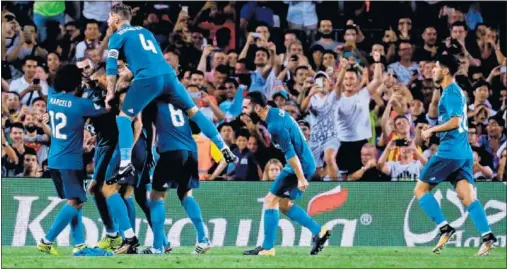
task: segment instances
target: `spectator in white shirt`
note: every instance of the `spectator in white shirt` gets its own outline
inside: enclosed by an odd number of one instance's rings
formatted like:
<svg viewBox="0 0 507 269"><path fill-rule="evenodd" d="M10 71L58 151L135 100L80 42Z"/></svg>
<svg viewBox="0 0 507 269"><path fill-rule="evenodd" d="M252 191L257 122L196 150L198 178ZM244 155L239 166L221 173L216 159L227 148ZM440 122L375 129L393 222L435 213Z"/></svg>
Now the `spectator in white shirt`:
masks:
<svg viewBox="0 0 507 269"><path fill-rule="evenodd" d="M30 105L33 100L38 97L46 97L48 93L48 87L47 83L36 76L36 69L38 65L38 59L29 55L25 60L22 68L24 75L17 79L12 81L9 88L10 91L17 92L20 96L21 100L21 104Z"/></svg>
<svg viewBox="0 0 507 269"><path fill-rule="evenodd" d="M400 140L391 140L379 159L376 167L385 174L391 176L391 181L416 181L419 177L421 170L428 160L417 148L414 141ZM389 152L397 146L400 146L400 157L399 161L392 161L386 162ZM414 160L414 155L416 156L416 160Z"/></svg>
<svg viewBox="0 0 507 269"><path fill-rule="evenodd" d="M85 39L77 44L76 49L75 55L75 59L79 59L85 57L85 53L86 49L90 49L99 48L99 54L103 55L103 59L107 57L107 52L104 50L107 46L108 40L111 33L109 30L103 41L101 43L100 38L101 34L99 30L99 22L95 20L90 20L86 22L85 29Z"/></svg>
<svg viewBox="0 0 507 269"><path fill-rule="evenodd" d="M284 3L289 5L287 16L287 21L290 29L302 30L309 31L317 29L318 19L315 2L319 3L322 1L284 1Z"/></svg>
<svg viewBox="0 0 507 269"><path fill-rule="evenodd" d="M401 59L397 62L393 63L388 66L388 72L396 74L399 82L404 85L407 86L411 84L417 78L420 71L419 66L416 62L412 61L413 51L412 45L409 41L405 41L401 40L398 49L398 54Z"/></svg>

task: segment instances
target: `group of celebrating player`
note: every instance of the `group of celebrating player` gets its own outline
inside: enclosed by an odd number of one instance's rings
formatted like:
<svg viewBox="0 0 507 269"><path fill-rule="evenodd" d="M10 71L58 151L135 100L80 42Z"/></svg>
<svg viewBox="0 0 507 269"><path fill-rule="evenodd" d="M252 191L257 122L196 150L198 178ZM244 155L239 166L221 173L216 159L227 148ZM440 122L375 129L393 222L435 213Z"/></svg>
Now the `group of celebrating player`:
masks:
<svg viewBox="0 0 507 269"><path fill-rule="evenodd" d="M51 145L49 157L49 168L59 196L67 201L56 217L48 232L36 246L39 251L51 254L58 254L54 244L57 236L70 223L74 253L96 255L93 249L85 246L81 208L86 199L82 156L83 128L88 117L92 118L98 139L95 155L95 175L88 189L93 196L106 230L106 235L97 245L98 249L112 250L116 254L159 254L171 252L171 248L164 231L165 211L164 199L168 189L175 188L179 199L196 229L197 241L193 254L203 254L211 248L211 242L206 234L199 205L192 195L192 189L199 187L197 168L197 147L190 128L190 120L220 148L227 163L234 162L236 158L224 142L213 124L198 110L183 85L179 82L175 72L165 61L152 33L143 28L129 25L132 16L130 7L119 4L112 7L107 24L114 33L110 38L106 65L107 83L107 96L98 90L89 90L87 99L74 95L80 86L82 73L86 66L79 62L75 65L67 65L58 71L55 81L55 91L49 94L48 109L51 120ZM457 68L456 60L449 55L442 55L434 71L434 79L444 90L439 106L439 124L422 133L427 138L433 133L440 133L441 144L437 153L425 167L416 186L415 193L423 209L440 228L441 236L434 252L439 253L455 232L445 219L437 202L431 193L432 187L446 179L452 182L476 226L482 234L483 242L478 255L488 254L496 240L490 230L483 207L474 196L472 168L472 153L467 141L466 105L464 96L452 78ZM273 256L280 211L297 223L309 229L313 235L311 255L319 254L331 233L310 217L305 210L290 201L301 196L308 186L307 178L314 174L316 168L312 154L298 125L286 111L268 105L266 97L260 92L251 92L247 95L251 109L250 116L255 123L262 120L266 125L274 143L285 155L287 164L274 182L264 201L264 240L262 246L244 252L245 255ZM153 246L138 251L139 243L134 231L135 212L132 192L145 214L154 234ZM146 186L150 181L149 171L153 161L152 144L155 133L157 138L157 151L160 155L154 168L152 187L149 199L146 194Z"/></svg>

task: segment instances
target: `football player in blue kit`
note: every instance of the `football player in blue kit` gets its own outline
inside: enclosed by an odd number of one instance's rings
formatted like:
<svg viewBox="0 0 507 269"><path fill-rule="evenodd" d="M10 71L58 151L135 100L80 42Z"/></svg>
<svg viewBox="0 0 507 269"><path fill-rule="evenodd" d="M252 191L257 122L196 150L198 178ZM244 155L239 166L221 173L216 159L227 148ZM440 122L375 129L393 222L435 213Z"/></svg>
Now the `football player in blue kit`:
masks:
<svg viewBox="0 0 507 269"><path fill-rule="evenodd" d="M437 225L440 230L440 238L433 252L438 254L456 231L446 220L438 203L431 191L438 184L448 180L455 188L459 198L466 207L474 224L481 234L483 241L477 254L479 256L488 255L497 240L491 231L483 206L477 198L473 186L474 181L473 168L473 154L468 139L467 105L465 96L462 89L456 84L454 77L459 67L458 61L454 55L443 54L439 58L433 71L433 80L442 87L443 91L438 107L438 124L422 132L423 139L430 138L434 133L438 133L440 138L440 144L435 154L421 171L420 178L414 190L415 195L424 211Z"/></svg>
<svg viewBox="0 0 507 269"><path fill-rule="evenodd" d="M265 211L264 212L264 241L262 245L254 249L245 251L243 255L275 256L275 251L274 247L279 219L279 209L292 220L301 225L309 229L313 235L312 248L310 254L315 255L321 251L329 237L330 233L328 229L320 225L308 215L306 211L300 207L292 203L292 200L298 199L308 187L308 182L306 178L310 177L314 174L316 167L312 152L306 142L303 134L295 120L287 113L283 110L269 106L266 98L262 92L250 92L246 98L250 100L250 104L251 112L248 114L255 124L261 120L266 123L268 130L272 137L274 145L284 153L287 161L286 165L274 181L269 192L264 200Z"/></svg>
<svg viewBox="0 0 507 269"><path fill-rule="evenodd" d="M84 98L74 96L81 83L81 70L75 65L66 65L57 72L54 85L55 92L49 92L47 107L50 116L51 130L51 144L48 159L48 166L59 197L67 201L56 217L47 233L37 245L37 250L54 255L59 255L53 243L66 226L70 223L74 253L85 248L84 231L82 220L82 204L87 201L85 186L85 177L83 159L83 138L85 121L87 117L99 116L105 113L105 109Z"/></svg>
<svg viewBox="0 0 507 269"><path fill-rule="evenodd" d="M227 146L211 121L205 117L203 113L199 111L184 87L179 81L174 70L164 59L162 52L152 33L142 27L129 25L132 15L131 7L123 4L113 5L109 14L108 25L114 32L109 41L106 68L108 84L108 92L106 98L106 107L110 107L110 101L114 99L115 94L118 69L117 62L120 53L124 54L127 63L134 76L134 80L126 94L117 122L119 130L119 141L121 162L117 173L121 176L131 173L134 169L131 163L131 155L134 142L133 132L131 127L132 121L149 103L159 96L166 95L173 106L184 111L193 121L197 123L205 135L211 139L221 150L227 162L234 162L235 156Z"/></svg>

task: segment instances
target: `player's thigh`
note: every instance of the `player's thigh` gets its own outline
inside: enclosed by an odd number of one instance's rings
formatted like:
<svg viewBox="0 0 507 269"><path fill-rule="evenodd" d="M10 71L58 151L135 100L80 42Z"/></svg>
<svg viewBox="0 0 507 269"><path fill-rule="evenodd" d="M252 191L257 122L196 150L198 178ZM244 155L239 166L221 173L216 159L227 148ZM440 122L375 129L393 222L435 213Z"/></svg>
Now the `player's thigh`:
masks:
<svg viewBox="0 0 507 269"><path fill-rule="evenodd" d="M280 198L286 198L294 200L298 198L302 195L301 191L297 188L298 182L296 175L284 169L282 169L280 173L274 181L270 189L270 193L271 193Z"/></svg>
<svg viewBox="0 0 507 269"><path fill-rule="evenodd" d="M448 177L448 179L455 188L457 187L457 183L458 183L463 180L466 181L471 184L474 184L475 182L473 174L473 159L464 159L460 160L456 160L456 164L458 167L455 172Z"/></svg>
<svg viewBox="0 0 507 269"><path fill-rule="evenodd" d="M444 181L448 180L449 176L453 173L459 169L460 165L456 160L438 157L439 156L432 156L426 164L421 171L420 176L420 180L429 184L433 185L438 184Z"/></svg>
<svg viewBox="0 0 507 269"><path fill-rule="evenodd" d="M78 170L62 169L64 170L60 170L59 169L63 184L63 191L64 189L66 199L71 200L77 200L81 202L86 202L87 200L85 186L84 182L85 176L84 171Z"/></svg>
<svg viewBox="0 0 507 269"><path fill-rule="evenodd" d="M171 104L178 109L185 111L195 106L195 104L192 99L188 92L183 85L179 80L175 73L170 73L164 76L164 96L167 96L167 101Z"/></svg>
<svg viewBox="0 0 507 269"><path fill-rule="evenodd" d="M127 115L131 117L135 117L152 101L163 93L164 87L164 78L161 76L158 76L150 78L137 80L133 81L126 94L122 106L121 111Z"/></svg>
<svg viewBox="0 0 507 269"><path fill-rule="evenodd" d="M96 148L95 154L94 158L95 164L93 179L99 185L103 184L105 180L107 170L112 156L114 152L115 148L114 146L102 146L104 147L100 147Z"/></svg>

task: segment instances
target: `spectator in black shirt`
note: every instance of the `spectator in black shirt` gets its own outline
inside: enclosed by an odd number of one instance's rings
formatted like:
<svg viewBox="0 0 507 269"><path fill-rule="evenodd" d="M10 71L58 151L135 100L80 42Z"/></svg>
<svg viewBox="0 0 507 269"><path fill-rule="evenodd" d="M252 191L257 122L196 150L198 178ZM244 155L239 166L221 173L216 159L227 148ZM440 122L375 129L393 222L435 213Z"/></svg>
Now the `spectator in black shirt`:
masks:
<svg viewBox="0 0 507 269"><path fill-rule="evenodd" d="M437 40L437 32L434 26L429 26L424 29L424 30L422 34L422 38L424 42L423 46L417 50L413 58L417 61L432 61L436 59L437 51L438 51Z"/></svg>
<svg viewBox="0 0 507 269"><path fill-rule="evenodd" d="M360 169L353 173L349 175L348 180L349 181L390 181L390 177L380 172L376 167L377 162L376 161L377 151L374 145L370 144L365 144L361 150L361 161L363 165Z"/></svg>
<svg viewBox="0 0 507 269"><path fill-rule="evenodd" d="M10 135L11 142L9 146L11 148L15 151L17 158L12 158L8 155L3 157L2 163L6 168L6 176L15 176L23 172L23 165L24 155L26 148L24 144L24 129L25 131L24 125L20 122L16 122L11 125L9 136Z"/></svg>

